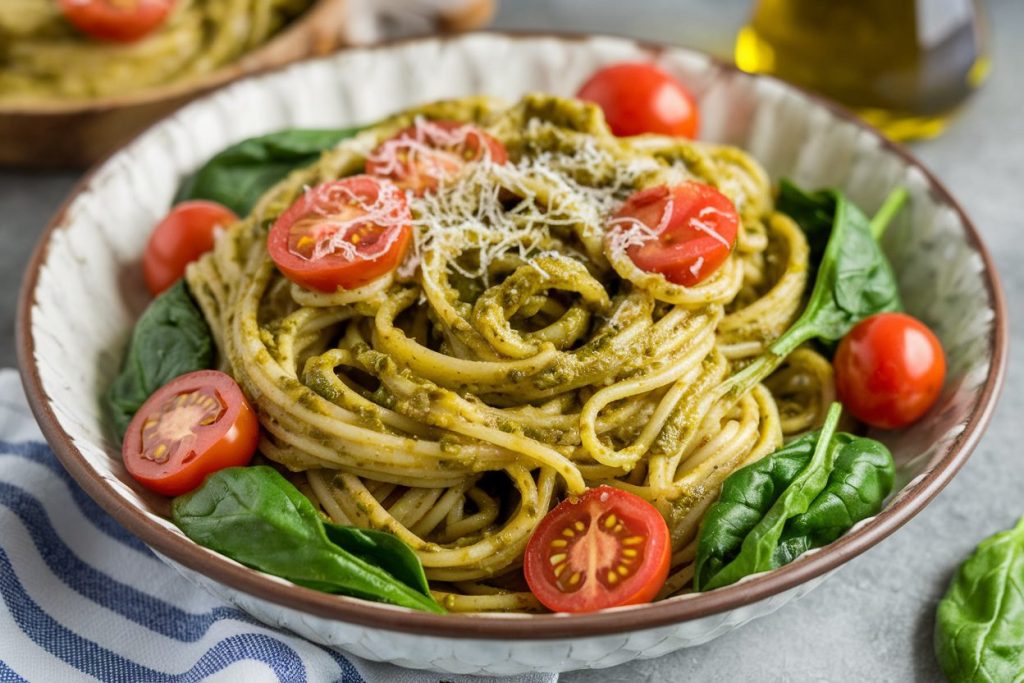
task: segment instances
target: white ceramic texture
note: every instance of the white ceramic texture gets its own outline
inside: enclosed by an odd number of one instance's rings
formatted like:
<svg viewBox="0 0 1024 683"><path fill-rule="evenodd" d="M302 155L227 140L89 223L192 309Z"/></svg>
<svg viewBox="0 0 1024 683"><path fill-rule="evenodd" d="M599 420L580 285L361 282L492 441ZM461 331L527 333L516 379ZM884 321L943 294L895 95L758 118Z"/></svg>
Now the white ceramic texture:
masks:
<svg viewBox="0 0 1024 683"><path fill-rule="evenodd" d="M636 659L652 658L709 641L755 618L772 613L791 600L809 592L829 575L823 575L757 603L705 617L651 629L584 638L547 640L512 640L474 639L458 640L375 629L330 620L291 609L227 587L158 553L160 557L187 578L266 623L290 630L310 640L372 660L390 662L403 667L461 674L511 675L535 671L566 671L612 667Z"/></svg>
<svg viewBox="0 0 1024 683"><path fill-rule="evenodd" d="M103 165L91 178L55 230L39 274L31 312L31 332L40 380L61 428L125 505L141 509L171 533L181 533L158 514L167 503L132 489L120 461L118 445L104 422L98 398L117 370L126 338L146 299L138 261L151 227L166 212L181 178L222 148L243 138L289 127L339 127L370 122L394 111L434 99L484 93L512 99L532 89L570 95L596 67L613 61L651 59L653 54L629 40L606 38L574 40L477 34L450 40L429 39L382 48L354 50L239 83L194 103L158 125ZM910 207L888 231L885 245L898 273L907 309L930 324L944 344L951 365L946 388L930 417L897 437L886 436L898 462L900 497L919 485L925 473L952 447L978 403L981 386L991 370L990 344L994 305L985 286L980 255L971 247L958 214L929 191L926 177L873 135L781 83L724 69L700 54L671 48L653 55L661 66L684 81L700 100L703 138L738 145L753 153L776 179L786 175L807 186L838 186L869 213L878 207L891 187L904 184L911 193ZM817 580L732 611L649 630L574 640L512 641L418 636L346 624L308 615L243 593L172 563L196 582L265 621L291 629L309 638L372 659L445 672L509 674L531 670L563 670L604 667L705 642L808 591Z"/></svg>

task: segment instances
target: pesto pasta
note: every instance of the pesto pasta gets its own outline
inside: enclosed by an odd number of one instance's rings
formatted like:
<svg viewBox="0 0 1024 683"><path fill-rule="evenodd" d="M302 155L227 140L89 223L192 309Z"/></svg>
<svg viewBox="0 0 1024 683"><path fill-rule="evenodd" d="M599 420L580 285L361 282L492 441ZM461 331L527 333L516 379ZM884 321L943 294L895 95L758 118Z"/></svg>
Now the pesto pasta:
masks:
<svg viewBox="0 0 1024 683"><path fill-rule="evenodd" d="M64 98L88 98L116 95L200 76L231 62L265 42L289 21L311 6L314 0L177 0L170 16L153 34L130 44L108 43L91 40L75 29L65 18L56 0L4 0L0 5L0 101Z"/></svg>
<svg viewBox="0 0 1024 683"><path fill-rule="evenodd" d="M391 532L415 550L441 603L451 611L541 610L520 574L524 548L543 517L559 499L605 483L650 500L668 522L672 545L671 570L660 597L691 590L699 523L728 474L777 450L785 438L819 426L834 396L831 364L806 345L793 352L770 378L743 392L727 391L724 381L768 348L795 320L805 303L809 255L805 235L789 217L774 210L769 179L754 159L735 148L654 135L613 137L596 106L537 93L510 107L483 97L438 103L401 113L360 133L278 184L200 260L188 267L187 281L212 330L224 370L236 379L258 412L263 431L260 453L293 473L293 481L333 522ZM506 146L510 160L502 165L484 157L432 192L409 197L415 246L398 269L357 288L328 293L302 288L281 274L267 250L268 229L310 186L363 172L368 155L384 141L422 120L471 121ZM609 217L637 190L691 180L711 185L731 200L741 218L736 243L721 268L688 288L636 267L622 244L606 248Z"/></svg>

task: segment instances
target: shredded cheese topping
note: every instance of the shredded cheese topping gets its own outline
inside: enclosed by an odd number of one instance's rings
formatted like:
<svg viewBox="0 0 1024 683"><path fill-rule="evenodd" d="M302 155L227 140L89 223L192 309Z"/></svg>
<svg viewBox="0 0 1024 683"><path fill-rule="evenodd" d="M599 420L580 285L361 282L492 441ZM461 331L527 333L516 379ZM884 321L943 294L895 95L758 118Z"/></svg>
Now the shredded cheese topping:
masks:
<svg viewBox="0 0 1024 683"><path fill-rule="evenodd" d="M466 163L459 173L442 178L439 189L419 197L410 196L415 239L413 252L397 273L402 277L411 277L427 252L436 251L445 256L448 270L479 281L488 287L490 266L510 254L525 262L531 262L541 255L556 253L547 246L558 242L560 256L565 256L566 247L556 234L561 230L575 231L582 242L599 247L609 223L608 219L634 189L641 175L661 169L653 158L642 158L623 165L597 145L592 136L580 136L567 151L546 150L525 156L519 163L495 164L488 154L476 161ZM594 168L613 168L613 177L591 185L583 181ZM542 136L548 124L531 119L524 135L527 140ZM672 210L669 206L663 221L666 225ZM639 230L651 231L637 221ZM457 258L471 251L471 258Z"/></svg>

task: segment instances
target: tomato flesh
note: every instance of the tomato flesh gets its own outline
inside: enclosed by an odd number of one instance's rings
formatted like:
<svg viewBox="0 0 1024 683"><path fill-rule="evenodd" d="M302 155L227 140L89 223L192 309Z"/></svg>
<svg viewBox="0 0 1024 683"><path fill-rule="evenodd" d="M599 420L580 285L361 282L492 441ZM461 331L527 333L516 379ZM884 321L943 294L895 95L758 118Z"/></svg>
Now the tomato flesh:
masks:
<svg viewBox="0 0 1024 683"><path fill-rule="evenodd" d="M684 286L694 286L711 276L729 257L738 233L739 217L732 202L712 186L692 181L672 187L657 186L634 193L610 221L605 250L614 251L624 243L626 252L637 267L644 271L661 274L670 282Z"/></svg>
<svg viewBox="0 0 1024 683"><path fill-rule="evenodd" d="M841 341L835 356L834 363L837 393L842 403L855 417L869 425L885 429L901 428L913 423L932 407L941 392L946 372L946 360L940 343L929 328L911 316L900 313L882 313L870 317L857 324Z"/></svg>
<svg viewBox="0 0 1024 683"><path fill-rule="evenodd" d="M670 75L652 65L644 63L619 63L597 70L578 92L577 97L600 106L613 133L618 136L630 136L649 133L690 138L696 138L699 125L699 113L695 99L685 87Z"/></svg>
<svg viewBox="0 0 1024 683"><path fill-rule="evenodd" d="M157 28L164 23L174 6L176 0L60 0L60 7L66 19L82 32L95 39L116 42L134 42L153 32Z"/></svg>
<svg viewBox="0 0 1024 683"><path fill-rule="evenodd" d="M176 205L152 232L143 255L143 273L148 290L155 296L167 289L183 276L187 265L213 248L218 230L224 229L239 219L230 209L218 203L202 200L191 200Z"/></svg>
<svg viewBox="0 0 1024 683"><path fill-rule="evenodd" d="M325 183L306 191L274 224L268 236L268 251L282 273L300 286L326 292L359 287L395 269L404 257L412 237L411 214L404 193L392 182L363 175Z"/></svg>
<svg viewBox="0 0 1024 683"><path fill-rule="evenodd" d="M524 573L530 589L542 604L555 612L587 612L611 607L649 602L657 595L668 575L671 551L668 527L660 513L646 501L630 493L606 485L590 490L577 499L567 499L554 508L541 522L528 543L524 559Z"/></svg>
<svg viewBox="0 0 1024 683"><path fill-rule="evenodd" d="M389 179L400 187L418 196L434 190L447 179L458 174L466 164L488 158L494 164L505 164L508 159L507 151L503 144L473 124L445 120L433 121L418 119L415 124L401 131L390 139L382 143L366 158L366 174Z"/></svg>
<svg viewBox="0 0 1024 683"><path fill-rule="evenodd" d="M173 380L153 394L134 416L125 435L122 448L123 461L130 475L148 489L167 496L181 495L197 487L208 474L223 468L248 464L255 453L259 437L259 423L254 411L232 378L218 371L207 370L189 373Z"/></svg>

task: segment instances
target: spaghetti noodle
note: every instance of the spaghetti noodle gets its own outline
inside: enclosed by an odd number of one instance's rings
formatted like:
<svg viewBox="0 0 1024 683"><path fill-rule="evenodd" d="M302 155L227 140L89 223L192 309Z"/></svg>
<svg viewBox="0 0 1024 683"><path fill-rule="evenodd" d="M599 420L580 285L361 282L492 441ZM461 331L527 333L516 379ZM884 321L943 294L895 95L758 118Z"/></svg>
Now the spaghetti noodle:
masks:
<svg viewBox="0 0 1024 683"><path fill-rule="evenodd" d="M391 531L415 550L444 605L453 611L536 610L540 606L523 585L520 570L524 546L541 519L559 498L603 483L622 488L651 501L667 519L673 540L672 569L662 597L689 589L698 525L728 473L777 449L785 436L819 425L834 392L830 364L808 348L799 349L769 380L740 395L715 389L784 331L803 307L809 251L800 228L773 208L768 178L755 161L737 149L666 137L615 138L591 104L534 94L509 109L484 97L437 103L403 113L363 132L279 184L201 260L190 266L186 276L220 347L224 369L235 377L258 410L263 429L262 454L294 473L294 481L334 522ZM506 145L509 164L482 158L432 192L410 197L416 247L399 269L357 289L328 294L303 289L280 275L266 249L267 227L305 191L319 183L362 172L368 154L399 131L435 119L473 122ZM606 258L605 241L609 216L637 189L689 180L712 184L733 201L742 221L735 249L713 276L690 288L637 268L614 239Z"/></svg>

